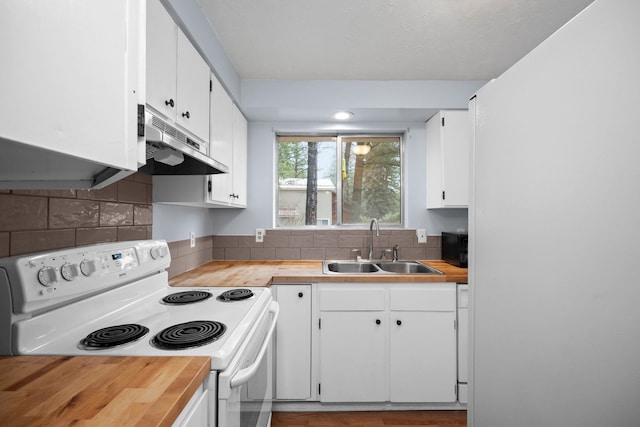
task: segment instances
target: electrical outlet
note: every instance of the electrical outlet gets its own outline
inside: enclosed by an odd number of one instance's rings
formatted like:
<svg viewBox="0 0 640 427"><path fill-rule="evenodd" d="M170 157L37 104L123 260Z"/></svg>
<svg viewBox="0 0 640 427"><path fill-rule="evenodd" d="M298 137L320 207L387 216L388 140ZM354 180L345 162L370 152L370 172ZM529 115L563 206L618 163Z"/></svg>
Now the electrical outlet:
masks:
<svg viewBox="0 0 640 427"><path fill-rule="evenodd" d="M194 248L196 243L195 232L190 232L190 247L193 248Z"/></svg>
<svg viewBox="0 0 640 427"><path fill-rule="evenodd" d="M418 241L418 243L426 243L427 241L426 229L416 229L416 233Z"/></svg>
<svg viewBox="0 0 640 427"><path fill-rule="evenodd" d="M265 233L265 229L256 229L256 233L255 238L256 236L256 242L263 242L264 240Z"/></svg>

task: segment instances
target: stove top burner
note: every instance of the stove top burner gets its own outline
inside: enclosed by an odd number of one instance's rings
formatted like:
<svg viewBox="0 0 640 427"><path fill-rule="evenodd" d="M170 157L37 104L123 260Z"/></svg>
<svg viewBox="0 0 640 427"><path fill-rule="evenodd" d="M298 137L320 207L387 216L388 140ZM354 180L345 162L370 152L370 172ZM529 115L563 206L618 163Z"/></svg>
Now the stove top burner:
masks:
<svg viewBox="0 0 640 427"><path fill-rule="evenodd" d="M204 291L190 290L192 291L187 291L175 293L165 296L162 300L165 304L174 305L183 305L203 301L213 296L210 292Z"/></svg>
<svg viewBox="0 0 640 427"><path fill-rule="evenodd" d="M144 326L136 324L123 324L100 329L92 332L83 339L80 343L81 346L86 349L101 349L110 348L138 340L148 333L149 329Z"/></svg>
<svg viewBox="0 0 640 427"><path fill-rule="evenodd" d="M253 292L249 289L243 288L238 288L240 289L235 289L224 292L217 297L217 300L227 302L244 300L249 298L253 296Z"/></svg>
<svg viewBox="0 0 640 427"><path fill-rule="evenodd" d="M218 339L224 334L226 327L223 323L214 321L193 321L179 324L166 328L157 334L150 342L158 348L168 350L178 350L206 345Z"/></svg>

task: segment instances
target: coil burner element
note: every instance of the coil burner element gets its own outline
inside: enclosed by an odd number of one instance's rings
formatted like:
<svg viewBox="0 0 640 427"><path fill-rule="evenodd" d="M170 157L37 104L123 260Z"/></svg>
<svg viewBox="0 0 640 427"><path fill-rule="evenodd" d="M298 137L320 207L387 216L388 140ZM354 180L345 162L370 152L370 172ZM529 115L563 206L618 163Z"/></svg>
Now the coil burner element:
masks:
<svg viewBox="0 0 640 427"><path fill-rule="evenodd" d="M86 349L102 349L115 347L121 345L138 340L144 336L149 332L148 328L144 326L136 324L123 324L100 329L92 332L83 339L80 343L80 347Z"/></svg>
<svg viewBox="0 0 640 427"><path fill-rule="evenodd" d="M226 330L226 326L223 323L214 321L193 321L174 325L164 329L155 336L151 342L155 347L166 350L178 350L206 345L220 338Z"/></svg>
<svg viewBox="0 0 640 427"><path fill-rule="evenodd" d="M235 289L224 292L217 297L217 300L225 302L238 301L250 298L254 295L250 289L242 288L238 288L240 289Z"/></svg>
<svg viewBox="0 0 640 427"><path fill-rule="evenodd" d="M190 290L192 291L187 291L175 293L165 296L162 300L163 303L171 305L183 305L203 301L208 299L214 296L209 292L204 291Z"/></svg>

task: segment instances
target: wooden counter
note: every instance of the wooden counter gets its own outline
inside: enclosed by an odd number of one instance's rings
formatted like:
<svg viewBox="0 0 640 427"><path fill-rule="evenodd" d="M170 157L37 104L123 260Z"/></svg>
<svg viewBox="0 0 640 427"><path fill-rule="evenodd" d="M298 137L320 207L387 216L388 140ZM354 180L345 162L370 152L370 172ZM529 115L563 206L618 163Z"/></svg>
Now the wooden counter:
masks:
<svg viewBox="0 0 640 427"><path fill-rule="evenodd" d="M423 262L443 272L445 275L395 274L322 274L322 261L213 261L176 276L169 281L170 286L203 287L225 286L230 287L260 287L269 286L274 283L327 282L403 282L418 283L441 282L467 282L467 269L453 266L441 261L428 260Z"/></svg>
<svg viewBox="0 0 640 427"><path fill-rule="evenodd" d="M171 426L210 371L210 357L116 357L90 356L86 357L50 356L17 356L13 357L0 357L0 426L62 426L79 425L102 426Z"/></svg>

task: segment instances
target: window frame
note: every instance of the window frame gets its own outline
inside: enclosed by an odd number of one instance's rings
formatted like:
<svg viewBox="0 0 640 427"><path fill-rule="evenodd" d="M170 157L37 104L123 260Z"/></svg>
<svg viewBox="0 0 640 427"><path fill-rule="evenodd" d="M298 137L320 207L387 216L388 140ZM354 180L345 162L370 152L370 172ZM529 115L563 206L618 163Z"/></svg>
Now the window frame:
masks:
<svg viewBox="0 0 640 427"><path fill-rule="evenodd" d="M287 230L287 229L308 230L357 229L369 227L369 222L344 224L342 220L343 200L343 192L340 166L336 168L335 174L336 188L336 224L326 225L301 225L295 226L289 225L283 226L279 225L279 201L280 196L279 173L279 137L286 136L321 138L336 138L336 165L342 164L342 138L360 138L397 137L400 141L400 213L400 223L386 223L380 222L380 226L390 229L404 229L406 220L405 215L406 192L405 173L405 143L407 136L405 132L367 132L361 131L356 133L338 132L281 132L275 131L274 170L275 185L274 196L274 216L273 225L274 229Z"/></svg>

